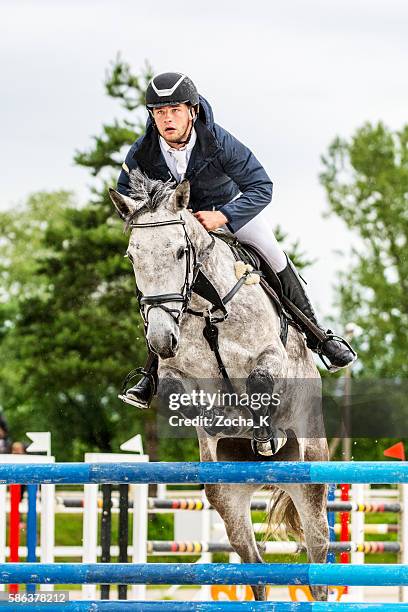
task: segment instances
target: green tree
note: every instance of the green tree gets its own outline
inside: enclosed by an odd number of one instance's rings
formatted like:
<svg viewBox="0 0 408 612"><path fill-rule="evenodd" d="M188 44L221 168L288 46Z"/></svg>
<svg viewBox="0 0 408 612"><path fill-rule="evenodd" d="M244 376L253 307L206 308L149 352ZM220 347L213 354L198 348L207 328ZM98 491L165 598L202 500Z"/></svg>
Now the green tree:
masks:
<svg viewBox="0 0 408 612"><path fill-rule="evenodd" d="M42 421L41 414L33 414L29 401L24 403L24 380L22 376L22 363L19 356L22 349L20 337L16 327L21 317L20 307L23 300L40 300L47 294L47 286L37 276L37 263L33 253L38 257L44 258L49 254L43 242L45 225L50 218L55 225L63 224L63 212L67 207L75 206L72 194L63 191L51 193L40 193L30 196L25 207L0 213L0 230L2 237L0 244L0 273L1 283L0 318L0 406L6 406L12 419L13 434L20 436L33 425L35 426Z"/></svg>
<svg viewBox="0 0 408 612"><path fill-rule="evenodd" d="M367 123L355 133L349 141L337 137L331 144L326 155L322 158L324 169L319 178L326 191L331 211L339 216L359 239L360 247L353 250L353 266L342 274L339 295L339 303L344 322L353 321L364 331L356 340L364 375L385 377L408 376L407 352L408 346L408 264L407 250L408 230L408 126L395 133L381 123L374 125Z"/></svg>

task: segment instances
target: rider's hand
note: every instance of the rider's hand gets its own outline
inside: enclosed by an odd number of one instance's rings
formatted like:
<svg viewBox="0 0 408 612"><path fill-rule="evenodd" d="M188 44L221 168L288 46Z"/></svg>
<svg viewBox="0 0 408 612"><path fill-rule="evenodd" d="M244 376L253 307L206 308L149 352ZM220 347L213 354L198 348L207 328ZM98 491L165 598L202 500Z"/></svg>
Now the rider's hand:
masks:
<svg viewBox="0 0 408 612"><path fill-rule="evenodd" d="M194 213L194 215L207 231L213 231L226 224L228 221L227 217L219 211L201 211Z"/></svg>

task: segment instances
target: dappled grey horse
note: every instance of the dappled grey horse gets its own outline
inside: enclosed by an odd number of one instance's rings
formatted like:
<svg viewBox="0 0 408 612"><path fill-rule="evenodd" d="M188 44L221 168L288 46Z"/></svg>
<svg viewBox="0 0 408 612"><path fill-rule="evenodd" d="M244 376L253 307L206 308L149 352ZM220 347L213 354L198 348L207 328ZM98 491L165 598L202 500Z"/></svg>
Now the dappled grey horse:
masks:
<svg viewBox="0 0 408 612"><path fill-rule="evenodd" d="M203 334L204 318L190 313L208 313L209 303L193 291L194 275L200 266L221 296L225 296L238 281L234 256L226 242L212 238L187 208L189 200L189 186L186 181L177 186L148 179L138 171L131 174L132 197L123 196L112 189L109 194L119 214L131 231L127 253L133 265L146 327L146 339L150 347L159 357L159 396L166 397L175 389L191 391L191 381L222 381L219 366ZM320 404L310 400L310 381L320 392L320 376L302 334L289 325L286 347L280 339L280 320L274 305L258 283L242 284L228 304L228 317L219 326L219 352L237 393L251 393L253 389L278 393L282 400L270 409L276 431L289 433L286 442L276 454L261 458L271 461L324 461L328 459L327 441L322 434L323 426ZM321 484L270 486L272 500L268 518L270 524L283 520L291 530L305 539L309 561L325 563L328 546L328 529L326 507L326 487ZM256 542L252 525L250 507L252 495L263 485L214 484L205 486L207 498L222 517L231 545L244 562L262 562L262 547ZM263 446L254 447L252 427L243 425L232 430L227 427L214 431L197 426L201 461L259 461ZM327 599L327 587L312 587L313 596L318 600ZM265 587L254 585L253 590L256 600L265 600ZM248 409L236 407L237 411L248 416Z"/></svg>

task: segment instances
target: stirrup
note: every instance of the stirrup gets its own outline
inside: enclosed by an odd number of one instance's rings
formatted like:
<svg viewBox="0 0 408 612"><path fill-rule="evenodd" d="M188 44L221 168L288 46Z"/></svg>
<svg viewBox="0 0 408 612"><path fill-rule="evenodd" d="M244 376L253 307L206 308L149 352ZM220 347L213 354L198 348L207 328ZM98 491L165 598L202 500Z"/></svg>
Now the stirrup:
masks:
<svg viewBox="0 0 408 612"><path fill-rule="evenodd" d="M118 398L125 403L132 405L141 409L146 409L148 406L148 402L143 402L135 400L127 396L127 388L130 382L140 375L149 378L153 390L152 397L156 393L157 389L157 383L155 375L151 372L142 367L138 367L130 371L123 381L122 385L122 389L120 394L118 394Z"/></svg>
<svg viewBox="0 0 408 612"><path fill-rule="evenodd" d="M349 366L356 361L357 357L357 353L347 341L342 337L335 334L328 328L325 338L319 342L315 350L323 364L324 364L327 370L331 372L336 372L344 368ZM330 341L334 339L351 351L353 358L351 362L343 366L335 366L331 364L327 357L323 353L323 348L326 342Z"/></svg>
<svg viewBox="0 0 408 612"><path fill-rule="evenodd" d="M133 400L133 399L129 397L125 394L118 394L118 399L125 403L133 406L138 408L142 410L145 410L149 408L148 404L145 402Z"/></svg>

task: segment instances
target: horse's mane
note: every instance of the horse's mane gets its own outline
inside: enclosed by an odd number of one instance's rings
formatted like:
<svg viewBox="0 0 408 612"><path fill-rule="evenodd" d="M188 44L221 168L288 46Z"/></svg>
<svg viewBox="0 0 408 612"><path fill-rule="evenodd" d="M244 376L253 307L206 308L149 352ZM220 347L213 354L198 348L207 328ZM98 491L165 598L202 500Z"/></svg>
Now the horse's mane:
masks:
<svg viewBox="0 0 408 612"><path fill-rule="evenodd" d="M135 210L130 214L126 220L126 225L125 229L129 229L129 227L137 215L144 211L154 211L161 207L166 202L172 194L176 186L175 180L171 179L165 182L148 178L139 168L131 171L129 177L129 195L137 204Z"/></svg>

